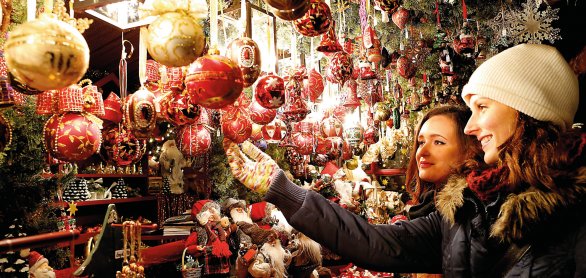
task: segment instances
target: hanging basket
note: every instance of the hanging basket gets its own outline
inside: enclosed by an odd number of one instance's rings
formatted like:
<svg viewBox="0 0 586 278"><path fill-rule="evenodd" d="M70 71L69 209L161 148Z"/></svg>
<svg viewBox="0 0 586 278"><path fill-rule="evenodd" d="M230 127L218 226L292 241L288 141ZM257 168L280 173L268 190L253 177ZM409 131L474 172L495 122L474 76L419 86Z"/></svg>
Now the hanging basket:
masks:
<svg viewBox="0 0 586 278"><path fill-rule="evenodd" d="M187 249L188 248L185 248L182 255L182 266L181 270L183 278L197 278L202 277L202 267L190 267L188 268L185 264L185 257Z"/></svg>

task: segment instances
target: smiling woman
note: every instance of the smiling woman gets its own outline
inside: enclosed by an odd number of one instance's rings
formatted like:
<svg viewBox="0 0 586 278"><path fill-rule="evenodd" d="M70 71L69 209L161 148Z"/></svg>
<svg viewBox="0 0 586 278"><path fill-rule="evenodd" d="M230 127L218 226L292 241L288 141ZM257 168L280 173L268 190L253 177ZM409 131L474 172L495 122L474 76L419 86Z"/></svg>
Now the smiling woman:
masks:
<svg viewBox="0 0 586 278"><path fill-rule="evenodd" d="M425 198L427 203L411 209L409 213L411 218L426 215L433 210L433 195L443 187L450 175L456 172L465 173L471 165L476 165L481 159L481 152L479 144L474 137L464 134L464 127L471 113L466 107L458 106L443 106L429 110L424 116L420 122L414 137L413 146L406 174L406 188L411 195L415 204L422 203ZM429 209L418 210L423 206Z"/></svg>

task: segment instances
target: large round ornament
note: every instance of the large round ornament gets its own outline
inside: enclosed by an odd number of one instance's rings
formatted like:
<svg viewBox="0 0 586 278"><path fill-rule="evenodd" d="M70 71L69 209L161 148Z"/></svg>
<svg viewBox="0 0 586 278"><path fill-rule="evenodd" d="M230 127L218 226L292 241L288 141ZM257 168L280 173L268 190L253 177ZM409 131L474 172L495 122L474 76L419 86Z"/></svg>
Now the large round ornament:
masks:
<svg viewBox="0 0 586 278"><path fill-rule="evenodd" d="M263 76L259 79L255 88L255 98L258 103L263 107L269 109L276 109L282 106L285 102L285 84L283 79L277 75L273 73L268 74Z"/></svg>
<svg viewBox="0 0 586 278"><path fill-rule="evenodd" d="M1 114L0 115L0 152L4 151L6 147L10 145L12 141L12 128L8 120Z"/></svg>
<svg viewBox="0 0 586 278"><path fill-rule="evenodd" d="M241 143L248 139L252 132L252 124L249 118L248 111L244 108L236 108L231 111L225 113L222 117L222 131L225 137L231 140L236 143Z"/></svg>
<svg viewBox="0 0 586 278"><path fill-rule="evenodd" d="M63 161L73 162L85 160L95 153L100 149L102 137L101 135L100 126L83 115L78 113L66 113L61 115L53 115L46 123L44 127L44 139L46 148L53 157Z"/></svg>
<svg viewBox="0 0 586 278"><path fill-rule="evenodd" d="M243 79L242 72L236 63L228 58L223 56L213 54L209 54L199 58L193 63L189 67L185 80L187 90L196 100L198 104L204 107L212 109L218 109L235 102L241 94L243 87Z"/></svg>
<svg viewBox="0 0 586 278"><path fill-rule="evenodd" d="M198 23L194 18L188 15L176 12L168 12L160 16L148 26L147 47L148 51L154 60L166 66L173 67L187 66L201 56L205 45L205 39L202 27Z"/></svg>
<svg viewBox="0 0 586 278"><path fill-rule="evenodd" d="M405 56L400 56L397 61L397 70L400 76L404 78L408 79L414 76L416 72L416 69L411 60Z"/></svg>
<svg viewBox="0 0 586 278"><path fill-rule="evenodd" d="M187 125L182 127L177 134L178 138L178 147L182 154L188 157L194 157L202 155L208 152L211 146L211 134L203 125L199 124L193 124L191 125Z"/></svg>
<svg viewBox="0 0 586 278"><path fill-rule="evenodd" d="M260 50L255 41L247 37L240 37L230 43L227 48L228 58L237 63L241 70L243 75L244 87L250 87L258 78L261 71L261 55Z"/></svg>
<svg viewBox="0 0 586 278"><path fill-rule="evenodd" d="M145 144L139 140L130 132L129 132L124 128L115 127L108 130L104 130L102 133L103 143L101 153L106 161L118 166L126 166L132 163L140 160L144 153Z"/></svg>
<svg viewBox="0 0 586 278"><path fill-rule="evenodd" d="M172 124L176 126L180 126L194 123L198 120L200 113L200 106L196 104L195 99L188 94L172 92L168 92L160 101L161 111L161 116L167 121Z"/></svg>
<svg viewBox="0 0 586 278"><path fill-rule="evenodd" d="M37 19L20 24L12 31L4 46L6 62L9 70L17 82L23 83L32 88L42 91L64 88L75 83L83 77L89 65L89 48L84 38L76 28L47 14L43 14Z"/></svg>
<svg viewBox="0 0 586 278"><path fill-rule="evenodd" d="M293 21L293 25L297 31L299 33L304 36L311 37L317 36L326 33L329 29L332 24L332 17L330 9L328 5L322 0L310 0L309 8L303 17L300 18Z"/></svg>
<svg viewBox="0 0 586 278"><path fill-rule="evenodd" d="M313 124L309 122L303 121L299 123L300 132L293 135L292 137L292 141L298 153L302 155L308 155L312 153L315 144L314 140L314 136L312 132L313 128Z"/></svg>
<svg viewBox="0 0 586 278"><path fill-rule="evenodd" d="M155 97L153 93L145 89L141 89L130 95L124 104L123 111L123 117L125 126L129 128L138 139L149 139L156 126Z"/></svg>
<svg viewBox="0 0 586 278"><path fill-rule="evenodd" d="M275 109L268 109L261 106L257 101L253 101L248 108L249 109L249 113L250 119L252 122L260 125L264 125L269 123L275 118L277 114L277 110Z"/></svg>
<svg viewBox="0 0 586 278"><path fill-rule="evenodd" d="M352 76L354 69L352 59L350 55L343 51L334 53L331 57L327 70L328 79L333 82L343 85L346 80Z"/></svg>

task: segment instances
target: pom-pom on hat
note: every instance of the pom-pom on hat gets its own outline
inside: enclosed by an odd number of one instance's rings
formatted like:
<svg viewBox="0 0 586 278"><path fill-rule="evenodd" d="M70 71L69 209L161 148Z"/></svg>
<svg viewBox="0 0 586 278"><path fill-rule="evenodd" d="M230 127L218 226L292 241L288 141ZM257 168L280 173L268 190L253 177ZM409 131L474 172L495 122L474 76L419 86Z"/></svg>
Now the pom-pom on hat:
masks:
<svg viewBox="0 0 586 278"><path fill-rule="evenodd" d="M564 129L571 127L579 102L579 87L577 78L569 65L555 47L538 44L521 44L503 51L487 60L477 68L463 88L462 97L468 106L471 95L479 95L495 100L540 121L549 121Z"/></svg>
<svg viewBox="0 0 586 278"><path fill-rule="evenodd" d="M31 251L29 255L28 262L29 260L29 272L32 273L36 271L43 263L48 263L48 261L44 256L39 253L35 251Z"/></svg>

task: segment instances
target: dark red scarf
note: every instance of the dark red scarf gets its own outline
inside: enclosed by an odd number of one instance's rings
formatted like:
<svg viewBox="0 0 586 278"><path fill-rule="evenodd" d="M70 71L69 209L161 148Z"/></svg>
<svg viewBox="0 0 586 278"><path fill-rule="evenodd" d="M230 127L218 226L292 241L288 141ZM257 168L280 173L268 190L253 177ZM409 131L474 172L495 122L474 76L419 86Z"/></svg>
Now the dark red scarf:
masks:
<svg viewBox="0 0 586 278"><path fill-rule="evenodd" d="M466 180L469 188L476 193L479 198L484 202L493 201L496 197L499 192L503 192L507 193L511 191L511 189L505 181L508 174L508 168L504 166L496 167L483 170L477 170L472 172L467 176Z"/></svg>

